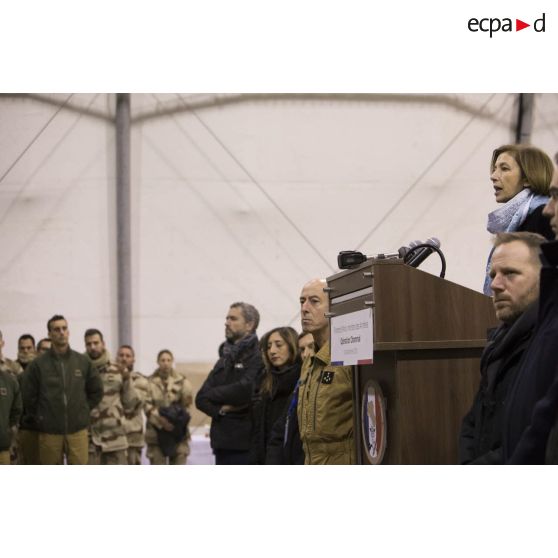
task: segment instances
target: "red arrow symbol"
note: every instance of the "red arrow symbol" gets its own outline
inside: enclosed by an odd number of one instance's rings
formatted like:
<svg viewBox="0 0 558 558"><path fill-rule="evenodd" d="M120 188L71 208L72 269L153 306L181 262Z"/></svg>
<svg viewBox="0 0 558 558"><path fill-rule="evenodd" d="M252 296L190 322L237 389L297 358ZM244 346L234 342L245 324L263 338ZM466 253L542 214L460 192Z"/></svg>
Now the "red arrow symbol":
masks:
<svg viewBox="0 0 558 558"><path fill-rule="evenodd" d="M530 27L530 24L523 22L522 20L516 19L516 31L519 31L528 27Z"/></svg>

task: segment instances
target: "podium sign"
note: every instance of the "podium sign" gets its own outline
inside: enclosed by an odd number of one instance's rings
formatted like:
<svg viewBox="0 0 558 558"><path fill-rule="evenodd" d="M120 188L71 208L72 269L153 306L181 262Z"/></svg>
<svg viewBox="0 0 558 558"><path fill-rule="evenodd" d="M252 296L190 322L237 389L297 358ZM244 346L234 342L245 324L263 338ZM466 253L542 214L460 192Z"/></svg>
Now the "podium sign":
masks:
<svg viewBox="0 0 558 558"><path fill-rule="evenodd" d="M372 309L365 309L358 311L345 314L340 316L332 317L330 330L331 364L334 366L343 366L373 364L373 328Z"/></svg>

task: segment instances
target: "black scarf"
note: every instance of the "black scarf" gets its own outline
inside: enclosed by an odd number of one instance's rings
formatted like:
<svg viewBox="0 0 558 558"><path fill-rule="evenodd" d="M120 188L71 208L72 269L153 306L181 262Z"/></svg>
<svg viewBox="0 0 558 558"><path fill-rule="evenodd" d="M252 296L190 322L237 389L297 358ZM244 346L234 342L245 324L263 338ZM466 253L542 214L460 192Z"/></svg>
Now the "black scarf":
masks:
<svg viewBox="0 0 558 558"><path fill-rule="evenodd" d="M258 340L256 333L252 333L241 339L238 343L233 343L227 340L223 346L223 354L225 362L232 363L236 362L241 354L250 350L257 350Z"/></svg>

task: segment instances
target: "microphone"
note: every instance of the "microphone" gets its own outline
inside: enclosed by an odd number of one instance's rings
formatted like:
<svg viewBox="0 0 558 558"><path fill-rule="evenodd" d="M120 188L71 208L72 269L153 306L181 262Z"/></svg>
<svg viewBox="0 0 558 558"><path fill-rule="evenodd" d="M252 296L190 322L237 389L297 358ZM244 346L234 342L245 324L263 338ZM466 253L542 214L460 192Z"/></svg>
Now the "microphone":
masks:
<svg viewBox="0 0 558 558"><path fill-rule="evenodd" d="M409 251L410 252L413 247L423 244L419 239L414 241L410 242L408 246L403 246L399 248L397 253L389 254L384 254L366 255L358 251L348 250L350 251L341 251L338 255L337 260L339 269L349 269L357 266L365 262L369 259L376 259L397 258L404 259Z"/></svg>
<svg viewBox="0 0 558 558"><path fill-rule="evenodd" d="M412 252L409 259L405 263L410 266L416 268L434 252L436 251L436 248L440 248L441 244L439 239L432 237L423 242L418 245L423 247L417 249L413 252Z"/></svg>

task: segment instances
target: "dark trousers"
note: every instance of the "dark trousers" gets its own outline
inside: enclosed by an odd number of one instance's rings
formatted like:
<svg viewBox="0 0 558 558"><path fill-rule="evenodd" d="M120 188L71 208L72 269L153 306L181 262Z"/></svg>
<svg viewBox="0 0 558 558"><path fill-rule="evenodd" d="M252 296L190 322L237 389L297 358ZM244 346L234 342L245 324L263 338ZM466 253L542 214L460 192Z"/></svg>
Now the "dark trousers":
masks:
<svg viewBox="0 0 558 558"><path fill-rule="evenodd" d="M249 464L249 450L230 450L216 449L213 450L215 457L216 465L245 465Z"/></svg>

